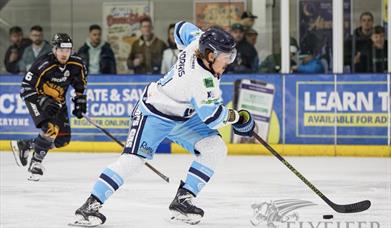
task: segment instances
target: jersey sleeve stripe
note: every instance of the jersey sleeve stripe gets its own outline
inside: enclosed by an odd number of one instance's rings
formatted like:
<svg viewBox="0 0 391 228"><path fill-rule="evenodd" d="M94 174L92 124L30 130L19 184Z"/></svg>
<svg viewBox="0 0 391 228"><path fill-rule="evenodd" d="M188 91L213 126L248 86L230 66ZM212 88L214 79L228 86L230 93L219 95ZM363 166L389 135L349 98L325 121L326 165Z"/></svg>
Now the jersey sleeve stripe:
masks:
<svg viewBox="0 0 391 228"><path fill-rule="evenodd" d="M204 123L208 125L209 124L218 119L220 116L223 110L222 106L220 105L217 109L217 111L213 114L214 115L210 117L205 120Z"/></svg>
<svg viewBox="0 0 391 228"><path fill-rule="evenodd" d="M185 23L185 21L180 22L179 24L177 24L175 33L176 33L177 38L178 38L181 43L181 45L185 45L180 35L180 30Z"/></svg>

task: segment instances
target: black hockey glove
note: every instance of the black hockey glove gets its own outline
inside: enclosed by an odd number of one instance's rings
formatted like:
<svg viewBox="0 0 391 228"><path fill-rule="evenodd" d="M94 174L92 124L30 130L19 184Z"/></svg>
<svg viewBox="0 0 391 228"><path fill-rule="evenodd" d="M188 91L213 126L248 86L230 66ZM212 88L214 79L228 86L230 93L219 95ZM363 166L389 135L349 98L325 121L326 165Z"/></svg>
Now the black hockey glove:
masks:
<svg viewBox="0 0 391 228"><path fill-rule="evenodd" d="M87 110L87 100L86 95L76 95L76 96L72 98L72 100L74 103L74 108L72 112L72 114L78 118L79 119L83 118L83 114L85 114Z"/></svg>
<svg viewBox="0 0 391 228"><path fill-rule="evenodd" d="M55 101L52 97L48 96L44 96L39 99L39 105L41 109L41 111L45 113L49 116L53 116L57 114L60 110L62 106L61 104Z"/></svg>
<svg viewBox="0 0 391 228"><path fill-rule="evenodd" d="M239 121L234 124L233 125L233 129L234 133L243 136L248 136L248 137L252 136L252 133L255 126L255 123L253 118L250 113L246 110L241 110L237 113L239 113Z"/></svg>

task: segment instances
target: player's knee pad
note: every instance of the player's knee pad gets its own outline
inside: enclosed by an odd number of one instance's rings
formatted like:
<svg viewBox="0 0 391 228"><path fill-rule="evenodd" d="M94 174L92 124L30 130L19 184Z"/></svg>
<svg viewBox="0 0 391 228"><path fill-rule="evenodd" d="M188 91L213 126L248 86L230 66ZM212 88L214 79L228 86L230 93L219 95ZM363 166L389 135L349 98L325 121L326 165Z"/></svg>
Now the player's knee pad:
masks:
<svg viewBox="0 0 391 228"><path fill-rule="evenodd" d="M54 139L56 138L59 132L59 126L51 122L45 122L42 126L41 128L43 136L46 137Z"/></svg>
<svg viewBox="0 0 391 228"><path fill-rule="evenodd" d="M39 160L43 160L47 153L47 151L53 147L53 141L49 138L45 137L41 135L37 135L39 136L34 140L34 157Z"/></svg>
<svg viewBox="0 0 391 228"><path fill-rule="evenodd" d="M210 136L201 140L195 144L195 149L200 152L199 156L197 157L196 161L201 163L212 169L216 167L219 163L223 161L227 154L227 148L224 142L220 136L216 135L212 136Z"/></svg>
<svg viewBox="0 0 391 228"><path fill-rule="evenodd" d="M116 161L108 166L108 168L115 172L119 175L124 179L127 177L132 175L138 172L144 164L144 159L136 155L130 154L122 154Z"/></svg>
<svg viewBox="0 0 391 228"><path fill-rule="evenodd" d="M54 144L54 145L56 148L60 148L65 146L68 145L71 139L71 135L70 134L68 135L63 136L59 136L55 139Z"/></svg>

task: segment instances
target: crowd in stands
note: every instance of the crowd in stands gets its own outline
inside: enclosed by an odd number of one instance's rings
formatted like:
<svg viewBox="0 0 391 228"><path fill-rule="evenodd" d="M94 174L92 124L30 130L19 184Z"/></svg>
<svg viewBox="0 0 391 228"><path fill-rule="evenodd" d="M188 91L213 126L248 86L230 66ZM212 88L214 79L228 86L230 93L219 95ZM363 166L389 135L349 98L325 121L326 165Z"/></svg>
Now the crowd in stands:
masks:
<svg viewBox="0 0 391 228"><path fill-rule="evenodd" d="M360 26L354 30L353 34L349 35L344 42L344 63L346 72L359 73L382 73L387 72L387 41L385 37L385 28L379 25L374 26L374 18L370 12L365 12L360 15ZM136 74L166 74L177 59L179 53L174 40L174 24L170 24L167 31L168 35L167 43L158 38L153 32L153 25L151 19L146 17L140 21L140 37L132 45L127 61L128 70ZM279 73L281 69L281 52L273 53L261 61L255 48L258 32L252 28L257 17L249 12L243 12L240 23L232 24L229 31L237 43L237 56L235 60L227 69L227 73ZM7 72L14 74L23 74L28 71L32 63L41 56L51 51L51 46L44 38L44 32L42 26L36 25L30 28L29 38L24 37L22 29L17 26L10 28L9 37L11 44L4 55L4 62ZM90 25L89 34L85 42L76 52L84 60L90 74L117 74L115 55L109 43L102 40L102 28L98 25ZM291 37L290 42L291 72L298 73L326 73L330 61L326 61L319 51L319 39L314 32L309 31L301 41L300 47L295 38Z"/></svg>

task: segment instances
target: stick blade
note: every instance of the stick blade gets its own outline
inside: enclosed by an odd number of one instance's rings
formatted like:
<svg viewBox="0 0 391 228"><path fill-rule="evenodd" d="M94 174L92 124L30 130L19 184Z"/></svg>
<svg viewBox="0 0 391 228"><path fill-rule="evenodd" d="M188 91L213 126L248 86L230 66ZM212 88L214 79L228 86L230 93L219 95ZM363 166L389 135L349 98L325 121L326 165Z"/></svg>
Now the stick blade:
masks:
<svg viewBox="0 0 391 228"><path fill-rule="evenodd" d="M334 210L340 213L354 213L361 212L366 210L371 206L371 202L369 200L365 200L363 201L351 204L343 205L334 204L330 206L334 209Z"/></svg>

